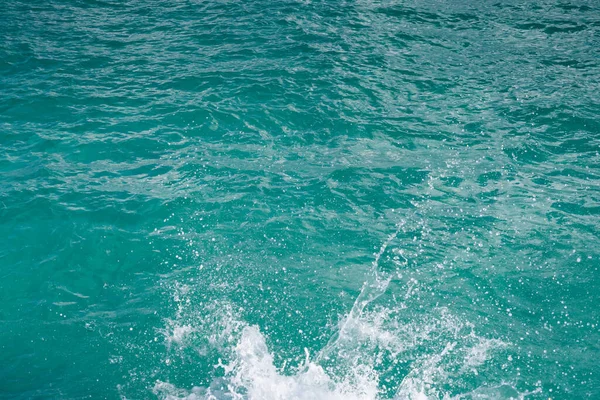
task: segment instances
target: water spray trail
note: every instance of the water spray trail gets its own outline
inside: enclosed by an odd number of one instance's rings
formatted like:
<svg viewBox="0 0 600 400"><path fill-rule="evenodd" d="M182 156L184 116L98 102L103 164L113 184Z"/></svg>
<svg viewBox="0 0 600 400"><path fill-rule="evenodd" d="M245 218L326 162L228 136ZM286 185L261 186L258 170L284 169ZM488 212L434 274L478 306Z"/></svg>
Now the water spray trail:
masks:
<svg viewBox="0 0 600 400"><path fill-rule="evenodd" d="M396 239L405 222L401 221L396 226L396 230L387 237L376 254L371 266L371 270L372 276L364 282L360 293L356 299L350 311L339 329L330 339L324 348L318 354L316 358L317 362L323 359L327 359L329 355L342 338L346 337L351 323L358 319L367 305L382 295L386 291L393 276L391 272L379 271L379 262L381 257L385 252L392 241Z"/></svg>

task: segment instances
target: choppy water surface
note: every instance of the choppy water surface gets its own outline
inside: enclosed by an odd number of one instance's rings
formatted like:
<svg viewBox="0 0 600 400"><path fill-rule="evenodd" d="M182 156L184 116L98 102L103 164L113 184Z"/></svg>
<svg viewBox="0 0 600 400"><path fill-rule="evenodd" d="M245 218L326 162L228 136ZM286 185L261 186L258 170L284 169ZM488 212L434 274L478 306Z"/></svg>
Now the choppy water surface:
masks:
<svg viewBox="0 0 600 400"><path fill-rule="evenodd" d="M413 1L37 0L0 3L0 398L322 399L600 399L600 49L600 5L597 1L570 0Z"/></svg>

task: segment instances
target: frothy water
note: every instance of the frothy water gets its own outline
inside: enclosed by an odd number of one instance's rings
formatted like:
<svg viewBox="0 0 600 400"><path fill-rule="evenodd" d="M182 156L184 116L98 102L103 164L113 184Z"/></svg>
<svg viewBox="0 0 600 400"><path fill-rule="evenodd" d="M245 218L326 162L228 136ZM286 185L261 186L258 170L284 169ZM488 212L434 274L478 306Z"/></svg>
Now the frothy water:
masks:
<svg viewBox="0 0 600 400"><path fill-rule="evenodd" d="M279 400L338 399L373 400L382 398L380 375L375 367L382 357L392 355L400 360L403 354L427 343L439 341L441 337L449 337L455 340L446 343L438 354L426 354L413 365L411 370L403 379L393 398L411 400L465 398L481 399L486 398L523 398L526 394L520 393L509 384L492 387L484 387L472 392L451 396L445 392L444 386L463 375L476 374L477 369L488 361L496 350L503 348L506 344L498 340L481 338L470 332L465 335L465 324L448 314L447 310L436 310L437 318L419 326L404 326L405 332L387 330L378 324L391 323L387 311L379 310L353 322L353 328L346 331L357 336L344 339L358 346L352 350L345 346L328 347L328 352L340 363L331 369L311 360L308 351L304 362L300 364L295 374L287 375L275 366L274 356L269 350L266 339L257 326L244 326L230 353L231 359L228 363L220 363L214 368L223 371L224 376L215 380L210 387L195 387L190 390L184 390L166 382L157 381L154 387L154 393L165 399L249 399ZM370 352L376 346L380 353L374 356Z"/></svg>
<svg viewBox="0 0 600 400"><path fill-rule="evenodd" d="M384 293L392 280L402 276L401 269L409 264L397 242L397 236L405 224L400 223L395 232L386 239L376 254L366 281L352 308L342 320L333 336L320 351L312 356L306 348L304 358L289 374L276 365L275 355L269 350L268 339L258 326L245 323L230 304L222 304L212 309L219 315L217 324L209 324L212 334L208 335L208 345L219 349L227 360L220 358L214 368L218 376L209 387L179 388L172 384L158 380L152 390L163 399L323 400L372 400L386 398L413 400L438 399L466 399L523 398L531 393L518 391L513 386L515 382L498 382L496 386L484 385L474 390L456 394L462 379L474 375L510 345L498 339L478 336L474 325L454 315L444 306L429 310L419 318L406 318L413 294L418 291L418 281L407 280L403 300L394 307L379 305L368 307ZM177 316L185 323L179 324L177 320L169 320L163 332L168 346L194 346L194 341L185 338L207 329L206 325L193 326L181 305L189 302L181 301ZM384 259L396 267L383 269L380 264ZM397 367L404 364L408 368L403 376L398 375L402 369Z"/></svg>

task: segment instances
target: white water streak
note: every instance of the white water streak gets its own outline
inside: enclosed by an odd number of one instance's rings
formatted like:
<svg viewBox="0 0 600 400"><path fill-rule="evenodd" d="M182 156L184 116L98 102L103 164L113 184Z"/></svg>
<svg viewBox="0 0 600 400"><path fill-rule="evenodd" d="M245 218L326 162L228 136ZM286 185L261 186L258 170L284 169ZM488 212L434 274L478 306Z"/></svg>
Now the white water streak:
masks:
<svg viewBox="0 0 600 400"><path fill-rule="evenodd" d="M398 234L404 225L404 220L396 225L396 229L394 233L390 234L381 246L372 263L370 272L372 276L364 282L360 293L356 299L352 308L338 330L323 349L318 354L316 361L326 358L347 335L350 327L362 314L367 305L378 298L386 291L393 276L392 273L381 271L379 269L379 260L389 246L396 238Z"/></svg>

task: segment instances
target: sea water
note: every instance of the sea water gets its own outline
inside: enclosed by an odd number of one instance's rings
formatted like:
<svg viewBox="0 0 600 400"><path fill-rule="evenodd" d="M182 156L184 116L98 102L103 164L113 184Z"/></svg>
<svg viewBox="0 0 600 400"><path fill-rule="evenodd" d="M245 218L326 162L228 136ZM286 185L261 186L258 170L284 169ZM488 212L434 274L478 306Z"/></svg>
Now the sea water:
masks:
<svg viewBox="0 0 600 400"><path fill-rule="evenodd" d="M0 398L245 399L249 400L340 399L600 399L600 3L589 0L353 0L17 0L0 2Z"/></svg>

